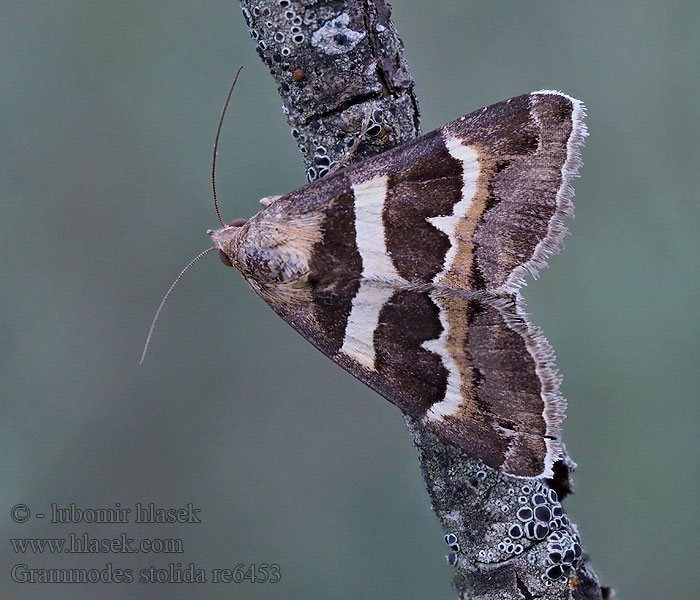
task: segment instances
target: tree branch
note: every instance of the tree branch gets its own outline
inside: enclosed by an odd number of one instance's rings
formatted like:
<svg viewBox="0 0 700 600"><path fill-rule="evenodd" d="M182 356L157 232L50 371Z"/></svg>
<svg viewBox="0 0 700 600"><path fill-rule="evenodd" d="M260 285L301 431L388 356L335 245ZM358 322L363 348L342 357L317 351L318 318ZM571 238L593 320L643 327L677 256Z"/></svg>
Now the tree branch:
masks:
<svg viewBox="0 0 700 600"><path fill-rule="evenodd" d="M352 145L368 111L371 116L369 132L349 161L355 162L417 137L419 130L418 108L413 92L414 84L402 55L402 43L389 19L390 9L383 3L360 1L267 0L263 1L241 1L241 8L258 53L277 83L287 118L304 160L308 179L312 180L327 173L330 166L341 158Z"/></svg>
<svg viewBox="0 0 700 600"><path fill-rule="evenodd" d="M417 137L420 133L418 105L413 91L414 82L402 53L404 47L390 18L392 9L382 0L241 0L241 8L260 57L277 83L287 119L301 151L309 181L325 175L353 144L367 114L371 115L368 132L348 162L353 163ZM570 473L576 466L567 456L555 465L555 477L548 481L510 477L490 468L440 440L409 417L405 419L419 453L421 468L435 512L444 529L449 547L448 561L454 568L454 587L459 597L483 600L523 600L545 596L554 599L597 600L610 597L610 589L601 588L583 550L577 529L564 512L560 502L571 490Z"/></svg>

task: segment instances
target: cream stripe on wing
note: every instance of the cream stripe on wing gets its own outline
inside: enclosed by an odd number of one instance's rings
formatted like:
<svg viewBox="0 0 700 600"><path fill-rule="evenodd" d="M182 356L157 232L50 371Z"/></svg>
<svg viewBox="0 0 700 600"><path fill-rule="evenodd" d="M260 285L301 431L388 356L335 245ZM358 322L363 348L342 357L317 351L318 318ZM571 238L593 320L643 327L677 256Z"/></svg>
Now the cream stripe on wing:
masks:
<svg viewBox="0 0 700 600"><path fill-rule="evenodd" d="M462 180L461 199L453 207L453 215L432 217L427 219L431 224L448 235L450 242L450 247L446 255L443 270L434 277L433 282L438 284L449 271L457 254L460 242L457 235L457 229L459 222L466 218L477 191L477 183L480 172L480 167L477 150L463 144L461 139L455 137L445 138L445 145L450 155L462 164Z"/></svg>
<svg viewBox="0 0 700 600"><path fill-rule="evenodd" d="M376 352L374 345L374 333L379 323L379 316L382 308L396 290L380 282L362 280L358 291L353 299L351 312L348 318L343 344L341 351L372 371L375 369Z"/></svg>
<svg viewBox="0 0 700 600"><path fill-rule="evenodd" d="M448 373L445 395L442 401L434 403L423 417L424 421L438 421L449 415L455 415L468 403L467 392L464 384L468 382L471 371L465 346L467 321L466 314L466 301L464 305L465 314L460 318L453 314L451 319L446 303L442 303L434 292L431 296L440 310L439 318L443 329L439 338L424 342L423 347L439 356ZM431 224L448 235L451 245L446 255L443 270L434 277L433 282L437 285L441 284L449 274L461 245L472 241L461 239L458 234L461 224L467 217L478 190L477 184L481 169L477 151L473 148L463 145L461 139L454 137L445 138L445 145L450 155L462 164L462 179L461 198L453 207L453 215L433 217L428 219Z"/></svg>
<svg viewBox="0 0 700 600"><path fill-rule="evenodd" d="M450 327L448 317L447 307L439 301L438 296L433 292L431 297L440 310L439 318L443 329L439 338L427 341L422 344L424 348L435 353L441 358L443 365L448 371L446 390L443 400L432 405L423 417L424 421L435 420L441 420L445 416L456 414L462 402L462 377L460 368L451 352L450 333Z"/></svg>
<svg viewBox="0 0 700 600"><path fill-rule="evenodd" d="M369 180L353 184L356 240L357 247L362 259L362 279L376 279L388 282L404 282L394 266L386 246L386 237L383 216L388 184L388 175L379 175Z"/></svg>
<svg viewBox="0 0 700 600"><path fill-rule="evenodd" d="M369 369L375 370L376 351L374 345L374 333L378 325L381 309L390 298L395 290L386 284L400 284L405 282L395 269L386 247L386 239L383 218L383 211L387 193L388 177L381 174L369 180L352 185L354 197L355 227L356 244L362 260L362 280L358 291L353 299L351 311L348 319L341 351Z"/></svg>

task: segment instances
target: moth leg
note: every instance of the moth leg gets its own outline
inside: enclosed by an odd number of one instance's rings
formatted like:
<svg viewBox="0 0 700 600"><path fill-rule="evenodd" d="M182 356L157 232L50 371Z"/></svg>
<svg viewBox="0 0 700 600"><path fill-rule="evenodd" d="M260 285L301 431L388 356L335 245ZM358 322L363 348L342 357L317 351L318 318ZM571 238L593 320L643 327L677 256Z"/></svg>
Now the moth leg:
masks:
<svg viewBox="0 0 700 600"><path fill-rule="evenodd" d="M328 172L328 176L334 173L344 166L351 158L354 154L365 136L369 128L372 116L372 106L367 106L362 127L359 134L352 145Z"/></svg>

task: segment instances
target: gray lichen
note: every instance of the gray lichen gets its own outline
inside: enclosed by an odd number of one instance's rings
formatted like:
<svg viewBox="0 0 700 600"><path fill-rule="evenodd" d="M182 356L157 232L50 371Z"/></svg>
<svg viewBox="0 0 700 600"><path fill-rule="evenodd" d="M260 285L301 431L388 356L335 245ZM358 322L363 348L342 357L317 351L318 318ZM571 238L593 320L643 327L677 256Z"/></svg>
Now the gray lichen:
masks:
<svg viewBox="0 0 700 600"><path fill-rule="evenodd" d="M353 144L367 115L370 119L366 135L348 162L353 163L419 136L419 110L413 91L414 83L403 55L403 45L391 20L391 8L382 0L241 0L241 9L258 53L278 85L284 112L303 158L309 181L325 175ZM522 600L537 598L588 600L609 598L611 590L600 587L583 550L578 530L565 513L560 501L572 490L571 473L576 466L567 455L554 466L554 478L546 481L511 477L493 470L442 441L409 418L405 419L419 453L421 468L436 516L445 530L446 559L454 569L454 588L460 598L479 600Z"/></svg>
<svg viewBox="0 0 700 600"><path fill-rule="evenodd" d="M565 513L560 500L570 491L568 469L561 461L557 466L558 480L515 478L494 470L440 440L407 416L406 421L418 449L422 471L435 513L446 532L447 560L455 569L454 586L460 598L486 599L505 598L536 598L542 596L559 599L596 599L605 597L584 554L578 530Z"/></svg>
<svg viewBox="0 0 700 600"><path fill-rule="evenodd" d="M348 27L350 20L348 13L341 13L340 15L326 22L314 31L311 36L311 46L327 54L343 54L352 51L357 45L367 35L362 31L356 31Z"/></svg>

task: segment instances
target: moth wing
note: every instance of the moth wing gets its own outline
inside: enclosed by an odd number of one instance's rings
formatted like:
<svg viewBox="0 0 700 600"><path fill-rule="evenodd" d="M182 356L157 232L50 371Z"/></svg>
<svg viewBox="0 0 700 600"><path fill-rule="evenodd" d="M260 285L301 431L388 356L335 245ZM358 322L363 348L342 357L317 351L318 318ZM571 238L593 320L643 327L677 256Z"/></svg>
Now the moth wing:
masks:
<svg viewBox="0 0 700 600"><path fill-rule="evenodd" d="M290 305L271 304L274 310L308 340L338 364L440 437L490 466L517 476L551 476L551 468L559 453L558 424L562 417L563 405L551 401L556 395L557 378L548 365L549 346L519 312L513 299L491 298L469 294L457 295L448 290L417 291L401 289L379 282L361 281L354 296L353 311L340 346L330 330L318 318L319 305L329 312L342 309L340 296L332 294L315 303Z"/></svg>
<svg viewBox="0 0 700 600"><path fill-rule="evenodd" d="M524 275L529 272L534 275L545 266L547 257L561 250L566 229L560 219L573 216L573 190L571 183L581 165L580 148L587 133L584 121L585 109L580 101L558 92L542 91L497 104L445 127L445 137L454 144L461 140L459 148L471 147L476 148L480 169L471 206L483 209L473 237L476 283L483 283L484 288L498 292L513 292L522 284ZM458 280L458 260L454 260L452 271L445 274L445 285Z"/></svg>
<svg viewBox="0 0 700 600"><path fill-rule="evenodd" d="M571 183L580 165L580 148L586 135L583 103L562 93L542 91L523 95L483 108L401 146L351 166L283 196L272 205L291 220L303 212L322 215L323 240L314 250L311 259L315 276L392 280L508 295L518 290L527 271L534 274L545 265L548 256L560 250L566 230L561 218L573 215Z"/></svg>
<svg viewBox="0 0 700 600"><path fill-rule="evenodd" d="M536 92L507 100L474 112L410 143L348 169L345 176L352 182L355 192L375 189L374 193L364 199L367 205L379 206L384 230L384 245L399 275L409 282L430 283L460 289L484 290L500 294L513 293L522 283L525 272L535 273L544 266L549 255L560 250L566 229L560 219L573 215L571 179L576 176L580 161L579 150L587 131L583 122L585 110L579 101L558 92ZM376 211L355 212L358 235L376 220ZM382 272L371 273L365 270L364 275L382 277Z"/></svg>
<svg viewBox="0 0 700 600"><path fill-rule="evenodd" d="M489 465L517 476L552 476L552 465L560 454L559 427L566 406L559 394L551 349L538 330L529 325L518 304L517 291L526 272L536 273L550 253L560 250L565 229L560 218L572 214L570 183L580 162L579 149L585 135L583 104L559 92L537 92L508 100L477 111L401 147L369 159L284 196L258 215L274 210L282 223L301 214L319 216L319 236L308 253L309 292L303 301L285 302L274 295L263 295L277 313L330 358L441 437Z"/></svg>

